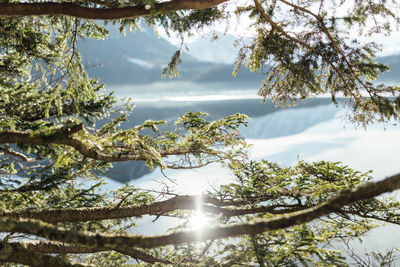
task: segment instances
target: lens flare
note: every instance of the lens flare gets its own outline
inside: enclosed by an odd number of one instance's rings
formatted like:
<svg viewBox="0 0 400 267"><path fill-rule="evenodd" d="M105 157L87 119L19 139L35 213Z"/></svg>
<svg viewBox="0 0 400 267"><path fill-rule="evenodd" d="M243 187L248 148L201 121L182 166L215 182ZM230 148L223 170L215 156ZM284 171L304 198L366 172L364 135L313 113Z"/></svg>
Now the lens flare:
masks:
<svg viewBox="0 0 400 267"><path fill-rule="evenodd" d="M209 217L207 217L204 213L200 212L196 212L196 214L189 219L189 227L193 229L200 229L208 225L209 225L210 221Z"/></svg>

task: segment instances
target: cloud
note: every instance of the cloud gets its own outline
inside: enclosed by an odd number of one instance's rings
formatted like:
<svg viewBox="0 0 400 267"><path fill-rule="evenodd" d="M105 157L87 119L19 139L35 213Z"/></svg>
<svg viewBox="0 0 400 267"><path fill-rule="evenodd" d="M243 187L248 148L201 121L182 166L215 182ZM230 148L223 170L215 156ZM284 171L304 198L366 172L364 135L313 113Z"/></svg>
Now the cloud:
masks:
<svg viewBox="0 0 400 267"><path fill-rule="evenodd" d="M155 65L153 63L143 60L131 57L127 57L126 60L134 64L138 65L147 69L151 69L155 67Z"/></svg>

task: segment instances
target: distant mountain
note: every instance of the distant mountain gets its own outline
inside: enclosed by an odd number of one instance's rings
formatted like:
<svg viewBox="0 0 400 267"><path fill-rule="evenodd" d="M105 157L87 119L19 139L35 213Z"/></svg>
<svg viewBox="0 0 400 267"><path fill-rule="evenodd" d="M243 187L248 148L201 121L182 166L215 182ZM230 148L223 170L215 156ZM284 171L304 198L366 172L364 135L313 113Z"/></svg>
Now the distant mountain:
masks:
<svg viewBox="0 0 400 267"><path fill-rule="evenodd" d="M196 83L215 82L225 83L236 87L244 84L248 87L259 87L263 78L259 73L250 72L247 68L243 68L236 77L232 77L233 64L225 64L236 57L237 50L233 45L235 37L229 36L221 36L215 43L203 38L194 43L188 45L189 51L183 50L183 63L178 66L179 72L179 78L161 80L161 71L167 64L177 48L166 40L157 36L152 29L144 27L143 30L135 33L127 32L126 37L119 33L116 28L110 28L110 36L104 40L87 40L78 44L78 48L89 73L92 77L100 78L101 82L111 85L137 85L157 82L180 81L187 81ZM394 83L400 81L400 55L377 58L379 61L390 66L392 70L380 76L379 82L389 82Z"/></svg>
<svg viewBox="0 0 400 267"><path fill-rule="evenodd" d="M102 82L111 85L125 85L132 84L137 85L162 81L161 77L162 69L167 65L177 48L164 39L159 37L149 28L133 33L127 32L126 37L121 34L114 28L110 28L110 34L108 38L104 40L87 40L78 44L78 48L89 73L92 77L100 78ZM261 74L251 72L246 69L241 70L237 77L232 77L233 65L201 61L193 57L185 52L182 57L183 63L178 66L179 72L179 77L171 80L178 81L187 81L199 83L208 82L234 82L258 85L262 79ZM163 81L169 81L168 78Z"/></svg>

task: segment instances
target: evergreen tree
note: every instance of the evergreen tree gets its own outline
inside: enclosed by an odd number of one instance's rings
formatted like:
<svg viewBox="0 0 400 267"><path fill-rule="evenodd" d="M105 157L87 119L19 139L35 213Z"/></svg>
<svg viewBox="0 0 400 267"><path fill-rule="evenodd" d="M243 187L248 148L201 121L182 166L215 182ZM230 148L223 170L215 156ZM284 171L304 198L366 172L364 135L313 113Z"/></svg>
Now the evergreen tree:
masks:
<svg viewBox="0 0 400 267"><path fill-rule="evenodd" d="M337 96L345 96L352 111L348 118L363 125L379 121L398 121L400 105L399 87L373 83L379 73L387 71L388 67L373 60L380 47L373 43L360 43L352 36L356 32L361 35L388 34L399 25L399 4L394 0L347 1L275 0L234 3L224 0L125 1L121 0L43 1L4 1L0 3L0 228L0 261L6 266L21 264L35 266L130 266L137 260L143 265L253 266L346 265L345 254L332 248L335 242L347 243L352 238L362 236L381 222L400 224L399 202L392 198L375 197L400 188L400 174L372 183L370 173L359 173L340 163L324 162L308 163L301 161L294 167L283 167L268 161L246 161L246 143L237 129L248 122L245 115L235 114L216 121L208 121L206 114L189 112L178 118L172 130L165 130L164 121L149 121L124 131L120 127L133 107L130 103L121 105L112 94L102 92L104 85L88 76L76 47L77 41L87 38L106 38L107 31L100 21L117 24L123 32L127 27L134 31L143 20L150 26L161 26L169 33L176 32L183 36L195 29L213 25L236 15L249 17L256 32L253 41L240 49L233 74L243 65L255 71L262 69L266 77L258 93L284 107L311 96L329 94L335 104ZM216 162L229 169L236 178L231 183L199 196L144 191L128 184L112 192L103 193L101 176L113 162L144 160L149 168L197 168ZM172 216L188 219L200 209L216 223L201 230L184 231L179 229L156 236L133 235L125 233L135 227L137 218L145 215ZM382 264L390 264L394 258L392 251L385 255L376 253L365 259L358 257L348 246L348 254L360 265L376 260ZM161 75L176 76L181 53L178 49ZM96 121L115 116L101 127L96 126Z"/></svg>

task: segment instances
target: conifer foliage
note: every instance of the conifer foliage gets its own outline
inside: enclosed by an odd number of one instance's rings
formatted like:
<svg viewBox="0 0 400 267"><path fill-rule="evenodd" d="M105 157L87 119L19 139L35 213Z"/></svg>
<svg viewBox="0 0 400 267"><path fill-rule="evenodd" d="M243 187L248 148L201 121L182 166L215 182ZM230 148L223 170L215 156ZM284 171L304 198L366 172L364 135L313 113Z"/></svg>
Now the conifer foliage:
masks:
<svg viewBox="0 0 400 267"><path fill-rule="evenodd" d="M324 161L312 163L300 161L296 166L286 167L267 161L247 161L247 144L237 129L247 123L247 115L236 114L211 122L204 113L187 112L177 119L173 127L165 127L166 122L149 120L130 129L120 128L133 108L130 102L122 104L111 94L106 94L102 83L88 76L76 43L88 38L104 39L108 33L103 22L117 24L121 31L138 29L143 22L152 27L162 27L168 33L185 34L229 20L236 16L250 18L255 35L251 42L240 48L233 75L243 66L255 71L261 70L265 78L258 93L284 107L311 96L329 95L335 104L337 97L348 97L349 119L364 126L377 121L390 122L399 120L400 99L398 86L378 84L374 80L389 68L373 60L380 47L373 43L360 43L354 35L371 36L378 34L390 34L399 24L400 5L394 0L343 1L339 0L259 0L249 1L203 0L140 1L108 0L47 1L25 0L0 2L0 262L7 266L128 266L132 265L213 266L341 266L349 263L348 256L361 265L375 261L381 264L391 264L394 258L394 251L383 254L376 253L365 259L358 257L347 244L341 252L331 244L345 244L384 223L400 224L400 203L394 198L376 197L400 188L400 173L374 183L370 173L360 173L341 163ZM211 163L220 164L234 175L232 182L198 196L144 190L128 184L113 192L104 192L102 176L112 163L122 161L144 161L149 168L174 169L199 168ZM185 230L185 225L157 236L133 235L139 217L153 215L155 226L163 216L180 217L183 223L200 210L209 217L209 224L200 230ZM181 58L179 49L160 76L176 76Z"/></svg>

